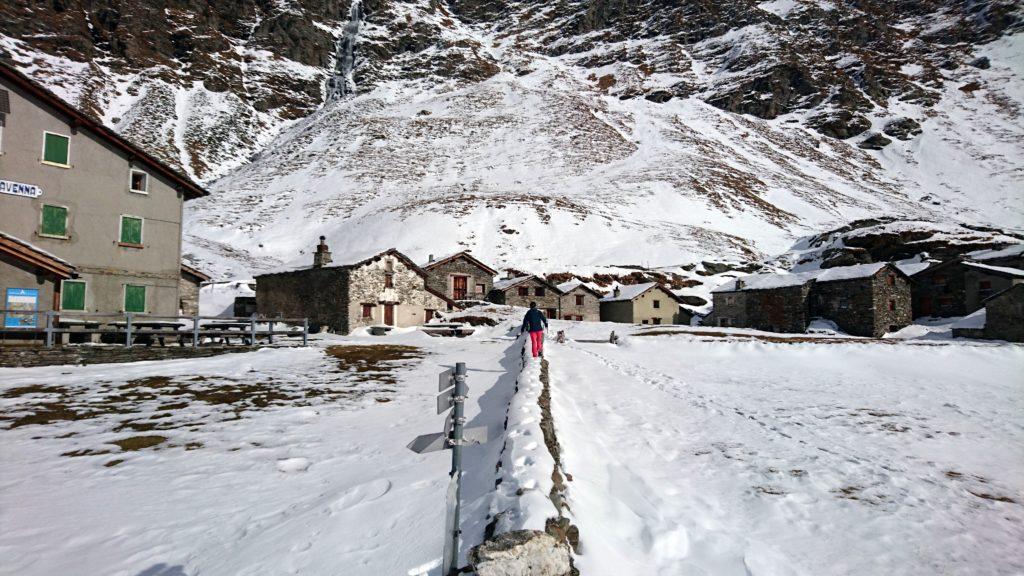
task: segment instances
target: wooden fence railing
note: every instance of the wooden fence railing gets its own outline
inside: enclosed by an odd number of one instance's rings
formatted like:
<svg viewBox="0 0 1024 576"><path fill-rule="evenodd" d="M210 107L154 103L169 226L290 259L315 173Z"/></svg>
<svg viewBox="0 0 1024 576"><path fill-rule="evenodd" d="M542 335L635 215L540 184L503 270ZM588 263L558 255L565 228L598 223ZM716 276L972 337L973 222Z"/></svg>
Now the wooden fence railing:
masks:
<svg viewBox="0 0 1024 576"><path fill-rule="evenodd" d="M31 311L12 309L0 309L3 322L0 326L0 335L43 335L46 347L53 347L56 338L71 334L108 336L114 341L129 346L139 343L152 344L155 338L163 345L168 337L175 338L182 347L189 339L195 348L206 338L222 340L229 345L232 338L238 338L245 344L255 346L260 338L272 344L275 336L301 336L303 346L308 345L309 325L307 318L266 318L255 315L248 317L178 316L165 316L135 313L96 313L65 311Z"/></svg>

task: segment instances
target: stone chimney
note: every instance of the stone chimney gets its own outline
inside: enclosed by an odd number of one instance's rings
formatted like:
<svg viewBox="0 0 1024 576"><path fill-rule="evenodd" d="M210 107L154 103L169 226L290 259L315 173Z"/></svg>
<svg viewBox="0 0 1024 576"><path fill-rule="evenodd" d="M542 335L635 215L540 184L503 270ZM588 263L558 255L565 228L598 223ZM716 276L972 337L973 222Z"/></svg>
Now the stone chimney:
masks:
<svg viewBox="0 0 1024 576"><path fill-rule="evenodd" d="M617 286L616 286L613 291L613 297L617 298L620 296L621 292L620 288Z"/></svg>
<svg viewBox="0 0 1024 576"><path fill-rule="evenodd" d="M434 256L433 254L429 254L428 259L428 263L433 263L434 261Z"/></svg>
<svg viewBox="0 0 1024 576"><path fill-rule="evenodd" d="M314 256L313 266L319 268L331 263L332 257L328 247L325 242L325 237L320 235L319 239L320 241L316 249Z"/></svg>
<svg viewBox="0 0 1024 576"><path fill-rule="evenodd" d="M741 290L744 288L744 284L745 284L744 280L740 278L735 279L735 287L737 290Z"/></svg>

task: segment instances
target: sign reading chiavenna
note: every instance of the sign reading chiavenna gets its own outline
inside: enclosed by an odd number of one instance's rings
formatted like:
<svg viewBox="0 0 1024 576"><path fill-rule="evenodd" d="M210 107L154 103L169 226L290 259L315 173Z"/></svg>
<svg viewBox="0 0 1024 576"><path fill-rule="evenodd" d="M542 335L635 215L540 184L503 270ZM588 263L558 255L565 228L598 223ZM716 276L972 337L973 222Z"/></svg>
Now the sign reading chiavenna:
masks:
<svg viewBox="0 0 1024 576"><path fill-rule="evenodd" d="M0 193L32 198L36 198L42 195L42 190L39 186L3 180L0 180Z"/></svg>

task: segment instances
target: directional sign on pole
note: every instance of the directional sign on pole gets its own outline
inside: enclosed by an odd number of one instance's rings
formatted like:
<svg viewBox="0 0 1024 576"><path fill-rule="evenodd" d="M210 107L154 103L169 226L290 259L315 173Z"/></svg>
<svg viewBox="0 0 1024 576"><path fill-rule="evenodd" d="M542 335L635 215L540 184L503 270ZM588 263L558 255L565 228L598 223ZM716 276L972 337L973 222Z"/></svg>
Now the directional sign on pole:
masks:
<svg viewBox="0 0 1024 576"><path fill-rule="evenodd" d="M437 414L441 414L450 409L454 403L454 391L447 391L437 396Z"/></svg>
<svg viewBox="0 0 1024 576"><path fill-rule="evenodd" d="M452 387L454 384L453 374L451 369L442 372L439 376L439 384L438 391L442 392L447 389Z"/></svg>
<svg viewBox="0 0 1024 576"><path fill-rule="evenodd" d="M447 431L442 433L436 433L420 435L407 445L409 449L417 453L427 453L447 449L449 448L448 435Z"/></svg>

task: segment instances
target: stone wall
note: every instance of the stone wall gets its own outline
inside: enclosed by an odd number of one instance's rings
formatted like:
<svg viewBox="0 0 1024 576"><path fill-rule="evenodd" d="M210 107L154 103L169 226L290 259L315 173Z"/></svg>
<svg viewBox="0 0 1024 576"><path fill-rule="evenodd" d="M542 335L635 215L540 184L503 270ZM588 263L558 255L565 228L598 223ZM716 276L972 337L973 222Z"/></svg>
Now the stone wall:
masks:
<svg viewBox="0 0 1024 576"><path fill-rule="evenodd" d="M193 315L198 314L199 306L199 290L200 286L196 283L181 276L179 279L179 309L182 314L187 315Z"/></svg>
<svg viewBox="0 0 1024 576"><path fill-rule="evenodd" d="M723 327L737 326L742 327L747 326L746 302L747 292L722 292L712 294L713 302L713 310L709 318L705 320L705 324Z"/></svg>
<svg viewBox="0 0 1024 576"><path fill-rule="evenodd" d="M319 331L323 326L340 333L348 333L348 308L345 304L348 300L348 275L346 269L338 267L326 267L257 276L256 294L258 314L265 317L286 317L293 318L309 317L310 331Z"/></svg>
<svg viewBox="0 0 1024 576"><path fill-rule="evenodd" d="M984 301L991 296L1010 288L1015 282L1019 282L1023 279L1015 280L1004 275L992 274L986 270L964 266L964 309L967 314L971 313L984 307ZM988 289L982 287L982 282L988 282Z"/></svg>
<svg viewBox="0 0 1024 576"><path fill-rule="evenodd" d="M766 331L796 333L804 333L809 322L808 309L808 296L810 288L808 284L785 287L766 290L751 290L745 292L745 309L746 321L742 326Z"/></svg>
<svg viewBox="0 0 1024 576"><path fill-rule="evenodd" d="M1005 340L1013 342L1024 342L1024 284L1017 284L1011 289L989 300L986 304L986 322L984 333L986 338Z"/></svg>
<svg viewBox="0 0 1024 576"><path fill-rule="evenodd" d="M955 262L948 265L935 267L918 273L913 276L912 295L913 299L912 312L913 319L924 316L934 316L943 317L962 316L968 313L965 306L966 292L964 268L961 264Z"/></svg>
<svg viewBox="0 0 1024 576"><path fill-rule="evenodd" d="M600 320L600 308L599 297L588 291L581 286L578 286L560 297L560 318L568 320L574 320L591 321L595 322ZM583 297L583 305L577 305L577 296Z"/></svg>
<svg viewBox="0 0 1024 576"><path fill-rule="evenodd" d="M909 281L892 268L886 267L869 277L827 282L814 282L811 287L811 316L824 318L833 321L843 331L852 335L870 337L880 337L888 332L897 330L911 323L911 290Z"/></svg>
<svg viewBox="0 0 1024 576"><path fill-rule="evenodd" d="M898 330L912 323L912 294L911 282L905 277L892 269L887 267L882 269L872 277L872 285L874 293L874 329L871 335L875 337L880 337L886 333Z"/></svg>
<svg viewBox="0 0 1024 576"><path fill-rule="evenodd" d="M484 300L491 291L493 286L493 278L490 273L480 268L465 257L459 257L428 269L427 286L453 299L469 299ZM457 276L467 276L467 295L463 298L456 298L454 291L454 277ZM483 289L478 289L479 285Z"/></svg>

